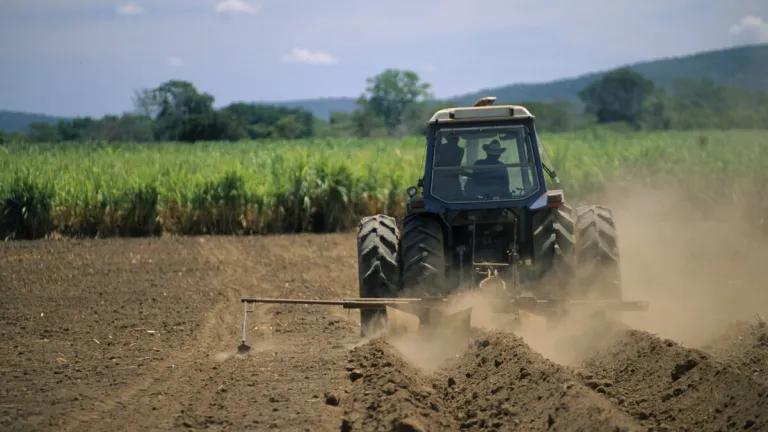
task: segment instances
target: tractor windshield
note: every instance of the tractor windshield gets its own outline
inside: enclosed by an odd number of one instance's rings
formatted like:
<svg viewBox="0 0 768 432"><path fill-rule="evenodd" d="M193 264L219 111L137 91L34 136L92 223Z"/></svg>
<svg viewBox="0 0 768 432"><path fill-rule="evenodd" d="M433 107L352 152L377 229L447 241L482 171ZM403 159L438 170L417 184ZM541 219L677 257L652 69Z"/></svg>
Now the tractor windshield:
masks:
<svg viewBox="0 0 768 432"><path fill-rule="evenodd" d="M525 126L517 125L513 126L444 128L437 131L430 192L432 196L446 202L474 202L494 200L515 200L527 198L539 189L535 163L529 131Z"/></svg>

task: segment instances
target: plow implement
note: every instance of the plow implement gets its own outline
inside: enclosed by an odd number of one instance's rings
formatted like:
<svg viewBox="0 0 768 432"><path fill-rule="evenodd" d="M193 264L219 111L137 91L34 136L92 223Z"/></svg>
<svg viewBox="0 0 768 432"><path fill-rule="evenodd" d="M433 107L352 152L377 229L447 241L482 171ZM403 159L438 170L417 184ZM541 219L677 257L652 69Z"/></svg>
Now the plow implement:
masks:
<svg viewBox="0 0 768 432"><path fill-rule="evenodd" d="M237 353L244 354L250 352L250 346L246 343L248 313L254 311L248 307L256 303L269 304L282 304L340 306L345 309L373 309L384 310L388 308L397 310L411 316L418 321L417 330L423 334L433 334L438 331L460 336L469 333L472 307L466 307L456 311L450 311L451 297L436 296L417 298L351 298L336 300L290 299L247 297L240 298L243 305L242 337ZM596 312L648 311L648 303L641 301L588 301L553 299L541 299L531 296L519 296L502 300L492 300L497 311L517 317L522 312L542 316L546 321L556 320L563 317L572 308L589 308Z"/></svg>

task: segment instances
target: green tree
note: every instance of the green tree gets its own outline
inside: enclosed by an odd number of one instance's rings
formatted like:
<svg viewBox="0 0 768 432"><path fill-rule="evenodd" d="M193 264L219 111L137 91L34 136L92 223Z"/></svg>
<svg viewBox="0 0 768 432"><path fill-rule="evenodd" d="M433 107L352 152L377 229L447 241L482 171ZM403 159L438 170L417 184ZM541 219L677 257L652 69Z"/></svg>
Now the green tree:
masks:
<svg viewBox="0 0 768 432"><path fill-rule="evenodd" d="M368 87L358 101L359 110L380 118L390 135L394 134L400 125L406 121L406 115L409 111L409 107L413 104L425 101L432 97L430 90L430 84L422 82L416 72L394 69L388 69L378 75L367 79ZM365 124L370 119L368 115L360 116Z"/></svg>
<svg viewBox="0 0 768 432"><path fill-rule="evenodd" d="M111 115L106 116L100 120L96 128L95 138L100 140L117 141L144 142L153 140L153 127L152 120L148 117L141 115L127 113L119 117Z"/></svg>
<svg viewBox="0 0 768 432"><path fill-rule="evenodd" d="M662 89L657 89L649 95L644 101L639 121L641 128L653 130L663 130L670 129L674 120L674 109L672 100Z"/></svg>
<svg viewBox="0 0 768 432"><path fill-rule="evenodd" d="M639 128L646 99L655 91L654 83L642 75L628 68L622 68L604 74L601 78L583 89L579 94L580 99L585 103L586 112L595 115L598 123L626 122Z"/></svg>
<svg viewBox="0 0 768 432"><path fill-rule="evenodd" d="M331 112L328 121L316 118L315 123L315 136L322 137L351 137L355 136L355 124L353 120L353 114L346 112Z"/></svg>
<svg viewBox="0 0 768 432"><path fill-rule="evenodd" d="M762 91L723 87L716 84L712 79L693 77L680 77L672 82L671 88L673 96L671 104L674 114L672 129L712 129L763 128L768 127L768 95Z"/></svg>
<svg viewBox="0 0 768 432"><path fill-rule="evenodd" d="M223 110L236 118L248 131L250 137L254 139L265 138L278 138L289 139L306 138L314 135L315 123L316 119L312 113L299 108L292 108L268 105L259 105L240 102L227 105Z"/></svg>
<svg viewBox="0 0 768 432"><path fill-rule="evenodd" d="M571 129L570 115L566 110L552 103L536 101L525 101L516 104L526 107L536 118L536 130L553 133L566 131Z"/></svg>
<svg viewBox="0 0 768 432"><path fill-rule="evenodd" d="M30 139L34 142L56 142L61 141L57 125L43 122L35 122L28 125Z"/></svg>
<svg viewBox="0 0 768 432"><path fill-rule="evenodd" d="M286 115L279 120L273 127L275 135L281 138L288 139L297 139L305 136L305 126L297 119L295 115Z"/></svg>
<svg viewBox="0 0 768 432"><path fill-rule="evenodd" d="M672 97L671 102L671 107L675 114L673 129L698 129L714 127L719 127L725 105L726 89L718 86L713 80L705 78L679 77L672 81L671 86ZM719 110L722 115L715 115Z"/></svg>
<svg viewBox="0 0 768 432"><path fill-rule="evenodd" d="M386 125L383 117L377 115L375 111L367 106L367 102L364 96L362 94L358 99L357 103L360 108L359 108L353 112L351 117L354 127L355 136L363 138L373 137L377 135L376 132L384 129Z"/></svg>
<svg viewBox="0 0 768 432"><path fill-rule="evenodd" d="M63 141L86 141L96 139L100 121L89 117L81 117L70 120L63 120L58 122L57 125L59 139Z"/></svg>
<svg viewBox="0 0 768 432"><path fill-rule="evenodd" d="M200 93L192 83L180 80L170 80L153 89L144 89L137 92L134 98L134 105L140 113L153 119L155 127L155 138L159 140L175 140L179 139L183 123L191 116L203 116L210 115L214 110L213 105L214 97L207 93Z"/></svg>
<svg viewBox="0 0 768 432"><path fill-rule="evenodd" d="M25 143L30 141L28 136L23 133L19 132L8 132L0 130L0 144L5 144L17 142L25 142Z"/></svg>
<svg viewBox="0 0 768 432"><path fill-rule="evenodd" d="M187 142L206 141L236 141L246 137L246 132L241 123L239 123L235 117L229 113L221 111L215 111L203 114L196 114L186 117L183 121L179 133L179 140Z"/></svg>

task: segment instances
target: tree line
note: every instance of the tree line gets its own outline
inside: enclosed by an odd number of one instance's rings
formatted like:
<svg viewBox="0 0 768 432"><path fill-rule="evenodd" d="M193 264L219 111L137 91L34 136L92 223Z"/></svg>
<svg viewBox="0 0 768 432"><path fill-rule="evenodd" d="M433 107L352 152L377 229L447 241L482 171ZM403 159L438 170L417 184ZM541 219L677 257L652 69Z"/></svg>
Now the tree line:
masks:
<svg viewBox="0 0 768 432"><path fill-rule="evenodd" d="M367 87L357 100L356 108L352 113L334 112L328 120L319 119L305 109L237 102L218 109L214 108L214 96L198 90L192 83L180 80L170 80L153 89L141 89L133 97L134 111L120 116L108 115L101 118L82 117L55 123L31 123L26 134L0 134L0 141L53 142L80 141L123 141L140 142L163 141L235 141L245 139L295 139L317 137L395 137L423 134L429 117L438 109L454 106L448 101L435 100L429 83L423 82L414 71L388 69L367 80ZM606 73L579 92L580 103L573 101L500 101L496 103L517 103L528 107L537 118L537 127L540 131L561 132L581 129L596 125L608 125L633 130L733 129L741 128L768 129L768 94L758 91L718 86L713 80L702 78L679 78L661 86L627 67Z"/></svg>
<svg viewBox="0 0 768 432"><path fill-rule="evenodd" d="M584 104L584 115L591 124L618 124L636 130L748 129L768 129L768 94L761 91L719 86L712 79L682 77L660 86L629 68L623 68L608 73L582 90L578 95Z"/></svg>

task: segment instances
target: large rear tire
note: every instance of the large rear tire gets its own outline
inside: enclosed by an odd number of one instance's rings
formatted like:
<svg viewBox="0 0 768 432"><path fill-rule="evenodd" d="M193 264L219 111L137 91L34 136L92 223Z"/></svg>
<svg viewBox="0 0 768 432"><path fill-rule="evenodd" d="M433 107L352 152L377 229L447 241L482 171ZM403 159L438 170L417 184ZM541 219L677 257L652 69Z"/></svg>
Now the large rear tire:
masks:
<svg viewBox="0 0 768 432"><path fill-rule="evenodd" d="M404 295L411 297L416 297L428 294L445 294L446 289L445 266L444 239L443 229L440 221L433 217L419 214L413 214L405 217L403 224L403 230L401 250L402 258L402 284Z"/></svg>
<svg viewBox="0 0 768 432"><path fill-rule="evenodd" d="M539 282L537 291L539 295L560 297L567 292L568 286L572 279L575 266L575 259L573 255L575 240L573 216L573 209L567 204L544 213L537 214L533 220L534 229L533 238L535 277Z"/></svg>
<svg viewBox="0 0 768 432"><path fill-rule="evenodd" d="M357 241L359 284L359 293L361 298L374 298L395 297L399 290L399 279L400 272L398 264L399 233L395 219L385 215L376 215L363 218L360 222ZM361 337L365 338L387 327L387 316L386 309L360 309L361 327Z"/></svg>
<svg viewBox="0 0 768 432"><path fill-rule="evenodd" d="M611 210L605 207L596 205L589 205L577 209L576 224L576 241L574 251L576 264L575 295L581 298L599 300L623 300L620 266L620 257L616 227Z"/></svg>

